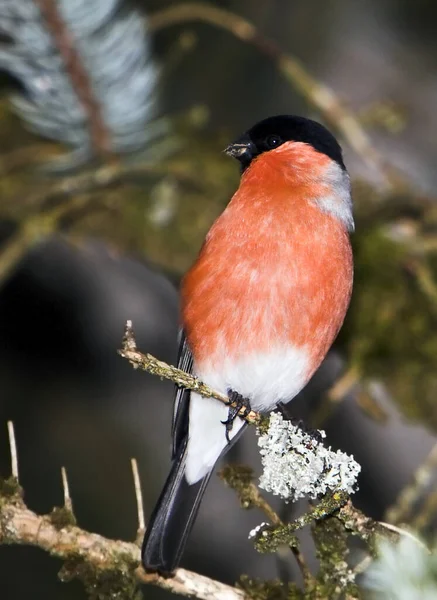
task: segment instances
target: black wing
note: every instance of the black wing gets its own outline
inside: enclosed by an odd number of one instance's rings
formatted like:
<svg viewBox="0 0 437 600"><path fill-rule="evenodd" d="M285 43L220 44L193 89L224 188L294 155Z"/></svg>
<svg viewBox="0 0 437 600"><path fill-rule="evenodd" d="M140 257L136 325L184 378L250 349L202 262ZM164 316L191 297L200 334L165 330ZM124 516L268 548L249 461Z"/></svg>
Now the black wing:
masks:
<svg viewBox="0 0 437 600"><path fill-rule="evenodd" d="M178 453L180 445L184 440L188 432L188 413L190 396L190 392L184 388L176 386L176 391L174 403L174 407L172 429L172 460ZM177 365L179 369L191 374L193 365L193 357L188 345L184 331L181 330Z"/></svg>

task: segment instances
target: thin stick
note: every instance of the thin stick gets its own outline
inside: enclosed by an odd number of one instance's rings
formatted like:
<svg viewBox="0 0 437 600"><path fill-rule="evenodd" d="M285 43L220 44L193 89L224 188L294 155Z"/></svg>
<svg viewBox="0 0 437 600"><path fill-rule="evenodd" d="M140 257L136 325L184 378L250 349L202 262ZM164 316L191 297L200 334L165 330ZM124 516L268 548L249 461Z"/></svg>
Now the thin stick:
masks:
<svg viewBox="0 0 437 600"><path fill-rule="evenodd" d="M12 476L16 479L17 483L19 480L18 459L16 441L13 421L8 421L7 423L9 439L10 450L11 460L11 466Z"/></svg>
<svg viewBox="0 0 437 600"><path fill-rule="evenodd" d="M278 526L285 525L278 514L264 498L255 484L252 481L246 489L246 492L249 492L251 504L259 508L266 516L273 525ZM301 573L306 589L310 590L313 589L314 579L303 555L299 547L295 545L290 545L289 547L295 559Z"/></svg>
<svg viewBox="0 0 437 600"><path fill-rule="evenodd" d="M313 421L316 427L320 427L329 417L338 405L346 398L348 394L359 381L360 379L360 374L358 370L355 366L350 366L337 380L325 395L321 404L318 408L313 418Z"/></svg>
<svg viewBox="0 0 437 600"><path fill-rule="evenodd" d="M392 524L381 521L378 521L379 525L389 530L397 533L401 536L407 537L415 542L419 546L424 549L429 553L430 552L428 548L421 540L408 530L401 528Z"/></svg>
<svg viewBox="0 0 437 600"><path fill-rule="evenodd" d="M265 499L254 484L251 484L253 488L253 492L252 501L258 508L262 510L267 517L276 526L284 524L280 517ZM300 548L294 545L290 545L289 547L295 559L302 576L306 589L313 589L314 580L310 570L306 562L305 558L300 549Z"/></svg>
<svg viewBox="0 0 437 600"><path fill-rule="evenodd" d="M66 470L64 466L62 466L61 469L61 474L64 496L64 507L67 509L72 513L73 513L73 509L72 500L70 494L68 479Z"/></svg>
<svg viewBox="0 0 437 600"><path fill-rule="evenodd" d="M188 373L157 359L153 356L149 354L144 354L138 351L132 327L132 321L128 320L126 324L122 348L118 353L129 361L135 368L139 368L159 377L173 381L177 385L195 392L204 397L213 398L218 400L230 407L237 407L236 403L230 401L228 396L214 390ZM251 424L258 424L261 419L260 414L254 411L250 411L247 415L243 406L237 414Z"/></svg>
<svg viewBox="0 0 437 600"><path fill-rule="evenodd" d="M137 506L138 522L138 533L144 532L145 528L145 521L143 501L139 471L137 462L135 458L131 458L131 465L134 483L135 493Z"/></svg>

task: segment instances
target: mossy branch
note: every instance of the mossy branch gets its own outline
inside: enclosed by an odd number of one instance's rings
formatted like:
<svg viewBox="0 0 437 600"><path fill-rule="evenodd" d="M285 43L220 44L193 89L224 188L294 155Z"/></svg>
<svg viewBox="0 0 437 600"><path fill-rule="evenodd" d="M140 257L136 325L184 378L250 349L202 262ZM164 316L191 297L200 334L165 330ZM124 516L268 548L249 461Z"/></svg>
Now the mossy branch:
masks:
<svg viewBox="0 0 437 600"><path fill-rule="evenodd" d="M280 547L285 545L289 547L295 558L302 574L306 591L317 593L314 598L331 597L330 589L343 583L349 598L356 598L357 589L355 584L354 575L347 563L348 548L347 540L350 535L358 535L369 547L370 554L374 554L378 539L382 537L396 542L401 534L412 535L407 532L369 518L354 507L347 493L341 490L326 494L315 506L311 506L305 514L290 523L284 523L262 495L255 483L252 469L244 466L227 466L220 473L223 480L238 493L242 508L258 507L267 517L271 525L260 527L255 536L255 546L259 552L276 552ZM138 351L131 321L127 321L120 355L129 360L134 367L173 381L177 385L196 392L205 397L214 398L230 406L228 397L214 390L196 378L147 354ZM324 566L319 572L317 578L312 575L300 550L296 532L308 525L312 525L314 534L317 538L317 550L320 561ZM261 424L261 415L252 411L246 418L250 423ZM244 418L244 409L240 414Z"/></svg>
<svg viewBox="0 0 437 600"><path fill-rule="evenodd" d="M289 592L289 598L312 598L316 600L339 597L332 592L337 588L350 599L359 597L354 575L347 563L348 548L347 541L349 532L338 518L338 513L348 502L348 495L340 492L327 495L317 505L312 507L302 516L289 523L284 523L262 495L253 481L254 477L252 470L245 467L226 466L220 473L225 482L237 492L241 505L245 508L257 507L264 512L270 523L258 527L250 535L254 540L256 549L263 553L277 552L281 547L288 546L292 552L301 571L304 587L304 594ZM313 575L308 568L304 557L300 550L299 543L296 532L308 525L312 525L313 535L320 564L318 575Z"/></svg>
<svg viewBox="0 0 437 600"><path fill-rule="evenodd" d="M219 599L225 597L231 600L242 600L246 597L242 591L185 569L178 569L173 578L164 578L156 574L147 574L140 566L140 548L134 543L108 539L102 536L62 522L59 517L59 509L48 515L39 516L27 508L18 494L7 496L0 494L0 544L9 544L30 545L38 547L52 555L65 561L61 574L62 580L81 579L86 588L97 585L108 586L107 593L108 597L119 599L133 598L135 590L139 583L149 583L183 596L194 597L200 600ZM100 597L105 597L105 589L102 588Z"/></svg>
<svg viewBox="0 0 437 600"><path fill-rule="evenodd" d="M11 456L12 475L7 479L0 479L0 545L28 545L37 547L64 561L59 577L64 581L75 579L81 580L90 598L118 600L134 600L139 583L149 583L178 594L203 600L244 600L246 594L241 590L184 569L178 569L172 578L165 578L155 573L146 573L140 565L140 549L137 543L109 539L77 527L73 511L66 471L62 468L62 480L64 491L64 506L54 508L50 514L38 515L27 507L23 499L23 491L18 480L18 457L13 423L9 422L8 427ZM138 472L133 463L134 484L138 507L138 520L139 530L143 530L142 499Z"/></svg>
<svg viewBox="0 0 437 600"><path fill-rule="evenodd" d="M18 480L18 456L13 424L8 422L12 475L6 480L0 479L0 544L33 545L64 561L59 577L64 581L79 579L91 599L134 600L139 583L149 583L178 594L205 600L221 600L225 597L230 600L245 600L253 587L248 584L239 589L179 568L171 578L165 578L156 573L146 573L140 565L140 552L138 543L111 540L79 528L76 524L66 471L62 468L62 480L64 491L64 506L53 510L50 514L40 516L28 509L23 500L23 492ZM356 509L345 494L335 493L328 495L301 517L289 524L283 522L261 494L253 481L253 472L247 468L228 467L222 474L227 483L236 490L245 508L257 507L263 511L273 525L261 528L256 532L256 545L260 552L274 552L282 545L287 544L295 557L303 576L304 593L293 584L289 590L289 599L310 597L316 600L339 597L330 593L334 589L346 590L349 600L356 597L355 573L347 564L347 538L350 533L360 536L369 546L373 555L377 535L397 540L399 535L408 533L388 524L375 522ZM294 532L313 522L313 532L321 567L317 576L310 573ZM134 487L137 499L139 531L144 529L141 488L136 466L133 460ZM125 344L131 352L135 350L129 328ZM269 597L269 585L265 582L263 599Z"/></svg>
<svg viewBox="0 0 437 600"><path fill-rule="evenodd" d="M276 531L285 526L278 514L263 496L254 482L254 474L252 469L243 465L228 465L221 470L219 475L226 484L237 492L242 507L246 509L256 507L262 511L273 525ZM283 544L287 545L291 551L301 572L306 590L314 587L315 582L313 577L299 546L299 540L294 536L288 536ZM261 539L259 536L254 546L260 552L264 552L268 551L262 545L257 543ZM277 550L279 544L277 544L273 551Z"/></svg>
<svg viewBox="0 0 437 600"><path fill-rule="evenodd" d="M127 359L136 368L141 369L165 379L172 381L179 386L195 392L204 397L217 399L231 408L236 406L235 402L231 402L228 396L213 389L192 375L162 361L147 353L145 354L139 351L137 347L132 326L132 322L128 319L123 339L122 348L118 351L121 356ZM261 422L262 416L255 411L251 411L246 415L243 407L238 414L249 423L257 425Z"/></svg>
<svg viewBox="0 0 437 600"><path fill-rule="evenodd" d="M423 543L409 531L383 522L376 521L365 515L353 505L347 493L340 491L327 494L315 505L311 505L305 514L288 523L284 523L262 495L254 482L253 470L244 466L228 465L221 470L220 475L227 485L236 491L242 507L248 509L255 507L263 511L269 522L256 528L250 535L258 551L264 553L278 552L281 547L288 546L295 556L304 580L304 595L293 595L290 590L289 598L303 598L310 597L315 600L325 600L329 598L345 597L349 600L358 599L362 597L355 581L356 576L361 570L351 568L348 562L349 548L349 535L357 536L367 545L370 556L365 561L365 570L376 553L378 543L383 539L394 543L398 542L401 536L406 536L423 548ZM317 575L313 575L307 568L305 559L300 550L296 533L303 528L311 525L312 535L320 565Z"/></svg>

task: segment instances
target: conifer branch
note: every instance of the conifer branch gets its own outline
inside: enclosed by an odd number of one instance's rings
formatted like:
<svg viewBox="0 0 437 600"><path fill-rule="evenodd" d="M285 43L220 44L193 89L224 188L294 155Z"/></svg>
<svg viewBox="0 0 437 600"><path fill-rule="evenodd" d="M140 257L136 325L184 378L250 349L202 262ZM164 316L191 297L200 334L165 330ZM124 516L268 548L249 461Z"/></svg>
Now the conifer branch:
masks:
<svg viewBox="0 0 437 600"><path fill-rule="evenodd" d="M73 88L84 110L90 134L91 143L96 154L106 159L111 156L111 146L110 135L103 118L100 104L95 95L87 72L75 44L74 38L60 15L57 0L36 0L45 21L46 28L50 33L64 63L65 69L71 80Z"/></svg>

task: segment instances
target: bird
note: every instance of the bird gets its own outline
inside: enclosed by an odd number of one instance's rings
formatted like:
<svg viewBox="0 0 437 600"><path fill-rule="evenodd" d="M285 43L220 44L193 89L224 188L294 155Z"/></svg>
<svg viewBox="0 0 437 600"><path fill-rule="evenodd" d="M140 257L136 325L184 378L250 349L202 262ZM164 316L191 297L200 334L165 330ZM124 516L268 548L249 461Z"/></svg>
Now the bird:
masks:
<svg viewBox="0 0 437 600"><path fill-rule="evenodd" d="M338 141L322 124L301 116L279 115L261 120L226 148L225 153L240 162L241 174L239 187L222 213L213 224L193 265L183 278L181 286L181 330L178 367L193 374L214 389L226 395L240 407L266 413L292 400L306 385L323 360L342 326L351 297L353 280L353 259L350 238L354 225L350 180ZM178 568L203 495L216 462L237 440L247 424L236 412L216 399L206 398L182 388L176 388L172 429L172 466L147 528L142 548L142 564L147 571L171 574Z"/></svg>

